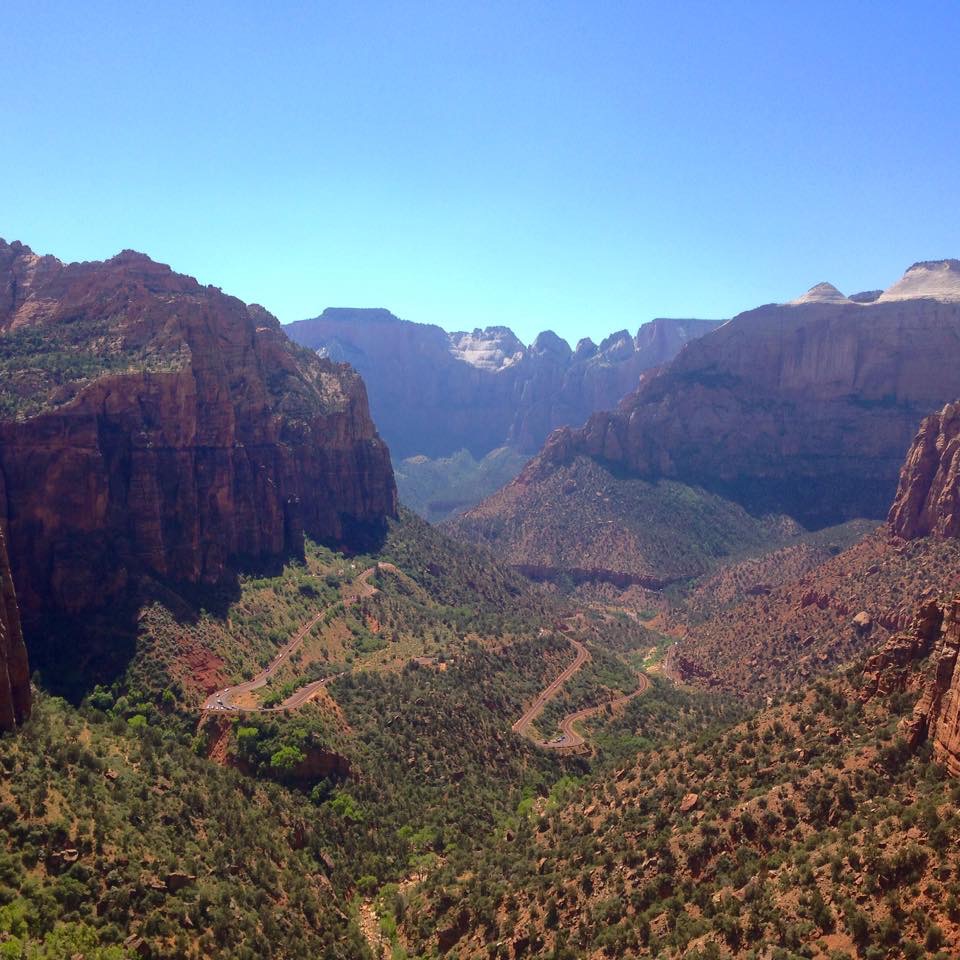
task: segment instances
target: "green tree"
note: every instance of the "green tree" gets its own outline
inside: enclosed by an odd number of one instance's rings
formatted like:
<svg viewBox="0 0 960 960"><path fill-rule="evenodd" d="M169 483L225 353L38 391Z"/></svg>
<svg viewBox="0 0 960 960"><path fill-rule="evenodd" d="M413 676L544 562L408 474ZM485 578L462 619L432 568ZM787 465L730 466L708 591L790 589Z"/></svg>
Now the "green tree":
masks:
<svg viewBox="0 0 960 960"><path fill-rule="evenodd" d="M270 761L270 765L273 769L288 773L305 760L305 753L297 747L292 745L286 745L277 750L271 757Z"/></svg>

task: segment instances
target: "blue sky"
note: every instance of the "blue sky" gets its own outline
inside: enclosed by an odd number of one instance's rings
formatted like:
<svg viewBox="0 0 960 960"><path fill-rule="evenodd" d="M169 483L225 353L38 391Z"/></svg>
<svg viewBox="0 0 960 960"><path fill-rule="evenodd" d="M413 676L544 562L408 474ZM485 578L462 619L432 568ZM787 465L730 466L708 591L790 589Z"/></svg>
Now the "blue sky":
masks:
<svg viewBox="0 0 960 960"><path fill-rule="evenodd" d="M848 292L890 284L915 260L960 255L960 5L950 3L826 2L395 2L34 2L5 6L0 34L0 234L66 260L103 258L129 246L270 310L286 322L317 314L324 306L385 306L402 316L455 329L506 323L527 341L548 326L573 341L664 316L726 317L760 303L791 298L822 279Z"/></svg>

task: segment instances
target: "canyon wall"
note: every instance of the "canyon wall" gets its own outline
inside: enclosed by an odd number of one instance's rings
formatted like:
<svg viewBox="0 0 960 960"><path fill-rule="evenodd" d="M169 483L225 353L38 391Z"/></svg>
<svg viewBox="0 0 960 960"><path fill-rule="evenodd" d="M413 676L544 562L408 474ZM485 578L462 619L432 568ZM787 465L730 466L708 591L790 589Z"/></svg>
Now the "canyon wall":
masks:
<svg viewBox="0 0 960 960"><path fill-rule="evenodd" d="M260 563L300 552L304 535L337 545L364 547L397 509L389 452L370 419L363 382L355 372L291 344L271 315L130 251L102 263L63 264L51 257L38 257L23 245L0 243L0 474L5 484L8 543L13 579L24 617L57 611L71 616L104 606L142 574L189 583L218 583L243 563Z"/></svg>
<svg viewBox="0 0 960 960"><path fill-rule="evenodd" d="M594 414L581 429L558 429L515 483L532 484L544 473L583 454L646 479L669 478L703 486L736 500L753 512L784 512L813 528L856 517L883 517L889 508L905 453L924 416L960 394L960 303L951 297L902 299L884 295L869 303L820 294L790 304L765 306L740 315L706 337L693 341L669 365L642 379L639 388L614 411ZM944 271L960 287L960 263L946 260Z"/></svg>
<svg viewBox="0 0 960 960"><path fill-rule="evenodd" d="M594 410L610 408L636 387L642 372L670 360L686 343L714 329L715 321L659 319L642 326L634 337L625 330L611 334L598 345L585 338L573 349L551 330L543 332L527 347L508 328L494 326L467 332L448 333L436 326L405 321L382 309L329 308L316 318L291 324L285 328L293 340L332 358L350 362L367 380L373 414L395 457L415 456L444 457L466 448L477 459L504 445L528 454L537 451L551 430L563 424L581 425Z"/></svg>
<svg viewBox="0 0 960 960"><path fill-rule="evenodd" d="M30 713L31 697L27 654L21 630L19 614L9 562L3 525L0 521L0 731L10 731L27 719ZM0 504L3 504L3 489L0 481Z"/></svg>

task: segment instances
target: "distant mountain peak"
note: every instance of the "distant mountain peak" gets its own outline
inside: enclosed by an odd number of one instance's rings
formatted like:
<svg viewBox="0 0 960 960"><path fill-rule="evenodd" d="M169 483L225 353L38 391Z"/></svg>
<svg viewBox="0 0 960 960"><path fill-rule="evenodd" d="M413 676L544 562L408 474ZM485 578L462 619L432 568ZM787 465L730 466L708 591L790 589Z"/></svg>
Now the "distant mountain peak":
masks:
<svg viewBox="0 0 960 960"><path fill-rule="evenodd" d="M543 355L548 354L565 361L573 354L569 344L552 330L544 330L538 334L531 347L532 352Z"/></svg>
<svg viewBox="0 0 960 960"><path fill-rule="evenodd" d="M450 333L450 352L455 358L478 368L491 371L499 371L511 366L522 360L525 352L524 346L508 327L496 326L465 332Z"/></svg>
<svg viewBox="0 0 960 960"><path fill-rule="evenodd" d="M830 282L821 282L810 288L806 293L790 302L790 305L798 305L810 303L843 303L852 302Z"/></svg>
<svg viewBox="0 0 960 960"><path fill-rule="evenodd" d="M960 259L944 259L942 260L916 262L904 273L903 277L880 295L877 302L887 302L926 298L947 302L960 302Z"/></svg>
<svg viewBox="0 0 960 960"><path fill-rule="evenodd" d="M320 316L328 320L363 322L401 322L399 318L390 311L384 308L327 307Z"/></svg>

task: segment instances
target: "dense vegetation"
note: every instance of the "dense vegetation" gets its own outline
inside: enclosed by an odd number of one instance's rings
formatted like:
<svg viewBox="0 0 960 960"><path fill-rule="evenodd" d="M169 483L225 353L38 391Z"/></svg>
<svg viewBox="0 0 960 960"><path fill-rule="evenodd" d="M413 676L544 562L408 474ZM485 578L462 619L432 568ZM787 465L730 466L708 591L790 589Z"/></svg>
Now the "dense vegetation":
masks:
<svg viewBox="0 0 960 960"><path fill-rule="evenodd" d="M405 512L378 555L347 557L310 543L304 558L268 574L242 576L230 596L156 593L141 611L137 648L123 678L90 691L79 709L46 695L21 735L0 742L0 957L371 957L369 921L395 957L664 957L688 960L742 956L775 960L941 957L960 934L957 789L923 752L913 756L896 740L896 724L912 701L906 694L862 705L856 694L860 668L795 689L762 711L729 694L683 689L654 674L646 694L585 724L593 754L555 755L510 732L511 723L572 658L568 634L586 643L592 657L541 715L538 729L549 736L566 713L636 688L636 672L659 660L663 639L647 627L653 612L635 616L600 601L587 608L555 590L543 590ZM273 705L314 677L336 675L314 702L296 711L219 713L196 724L203 687L249 677L318 612L318 622L261 697ZM919 548L872 562L884 583L897 584L908 561L944 555ZM358 591L361 572L369 570L373 593Z"/></svg>
<svg viewBox="0 0 960 960"><path fill-rule="evenodd" d="M161 724L147 724L142 715L111 710L112 718L91 705L79 713L59 700L44 698L20 736L0 739L0 762L5 776L0 784L0 957L64 958L79 955L95 960L133 956L254 958L263 957L356 957L363 954L362 940L348 922L349 903L335 864L339 822L335 813L311 804L304 796L221 767L195 755L186 737Z"/></svg>
<svg viewBox="0 0 960 960"><path fill-rule="evenodd" d="M125 675L110 686L94 687L79 710L56 698L41 697L34 718L19 737L0 740L0 764L8 775L0 789L4 867L0 892L0 949L3 956L174 957L361 957L368 951L356 925L356 899L454 856L475 855L526 794L547 790L564 775L560 762L510 733L510 724L569 657L568 641L546 629L555 615L553 604L523 580L405 514L378 557L344 557L311 543L306 557L271 576L241 577L237 597L159 595L143 612L137 650ZM197 731L198 689L187 681L200 649L218 662L219 677L238 680L253 671L318 610L331 614L317 629L316 644L340 645L341 661L327 660L308 647L292 671L350 667L329 689L333 697L292 713L250 713L208 718ZM347 608L340 598L361 572L381 559L398 567L376 572L377 594ZM383 656L393 646L405 651L402 667ZM418 656L428 647L441 655L422 663Z"/></svg>
<svg viewBox="0 0 960 960"><path fill-rule="evenodd" d="M693 701L677 705L678 691L659 690L666 703L640 697L608 731L610 752L600 774L580 784L561 805L542 802L519 808L511 842L490 847L479 861L450 860L402 903L402 930L414 955L428 950L437 937L462 957L548 956L557 958L645 956L695 959L737 956L790 960L819 956L832 958L952 957L960 930L960 858L957 853L959 787L923 752L913 756L896 737L896 725L912 699L901 694L887 702L861 706L848 680L837 677L733 725L729 706L711 711ZM616 750L625 735L634 737L633 758ZM663 727L671 699L680 722Z"/></svg>
<svg viewBox="0 0 960 960"><path fill-rule="evenodd" d="M71 398L83 384L104 374L146 369L155 370L170 369L179 363L177 355L153 350L148 354L139 348L125 348L122 336L104 327L101 322L76 319L38 327L26 326L0 334L0 419L26 418Z"/></svg>
<svg viewBox="0 0 960 960"><path fill-rule="evenodd" d="M463 516L455 518L444 525L460 538L495 549L502 559L556 577L604 576L645 578L660 585L701 575L737 555L769 549L796 538L803 530L785 516L754 517L734 502L699 488L668 480L651 482L613 471L586 457L558 468L535 484L509 486Z"/></svg>

